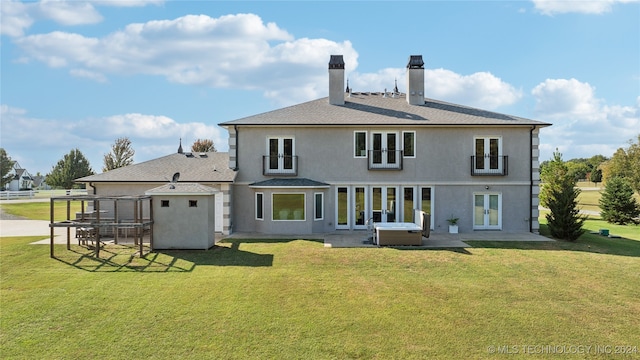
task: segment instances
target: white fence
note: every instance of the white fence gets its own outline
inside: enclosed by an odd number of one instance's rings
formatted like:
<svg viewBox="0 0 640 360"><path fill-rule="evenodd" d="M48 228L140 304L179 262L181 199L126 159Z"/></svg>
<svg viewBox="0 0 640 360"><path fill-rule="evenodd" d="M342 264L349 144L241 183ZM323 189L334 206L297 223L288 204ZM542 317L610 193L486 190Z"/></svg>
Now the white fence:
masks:
<svg viewBox="0 0 640 360"><path fill-rule="evenodd" d="M0 191L0 200L21 199L44 198L49 198L53 196L76 195L87 195L87 189L71 189L67 190L40 190L32 191L34 190L26 191Z"/></svg>
<svg viewBox="0 0 640 360"><path fill-rule="evenodd" d="M13 199L23 199L27 198L30 199L34 197L35 196L35 192L31 190L32 191L4 191L0 192L0 199L4 200Z"/></svg>

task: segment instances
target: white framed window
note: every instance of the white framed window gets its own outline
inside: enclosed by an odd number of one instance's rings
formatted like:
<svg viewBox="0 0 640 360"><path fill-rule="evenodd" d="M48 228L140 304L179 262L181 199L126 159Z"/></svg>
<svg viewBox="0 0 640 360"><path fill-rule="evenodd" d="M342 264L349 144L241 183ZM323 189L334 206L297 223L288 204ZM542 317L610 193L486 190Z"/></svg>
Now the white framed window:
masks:
<svg viewBox="0 0 640 360"><path fill-rule="evenodd" d="M305 203L306 201L304 193L272 193L272 221L302 221L306 220L305 213Z"/></svg>
<svg viewBox="0 0 640 360"><path fill-rule="evenodd" d="M403 145L403 156L406 158L416 158L415 148L416 150L416 131L402 131Z"/></svg>
<svg viewBox="0 0 640 360"><path fill-rule="evenodd" d="M264 220L264 194L261 192L257 192L255 195L255 219L258 220Z"/></svg>
<svg viewBox="0 0 640 360"><path fill-rule="evenodd" d="M268 155L266 163L267 169L266 173L276 172L287 173L295 173L296 169L295 156L295 142L293 137L269 137L267 140L267 153Z"/></svg>
<svg viewBox="0 0 640 360"><path fill-rule="evenodd" d="M474 170L479 173L487 172L488 173L500 172L503 170L502 153L502 138L499 136L476 136L474 139Z"/></svg>
<svg viewBox="0 0 640 360"><path fill-rule="evenodd" d="M314 220L323 220L324 216L324 194L322 193L314 193Z"/></svg>
<svg viewBox="0 0 640 360"><path fill-rule="evenodd" d="M354 131L354 158L367 158L367 131Z"/></svg>

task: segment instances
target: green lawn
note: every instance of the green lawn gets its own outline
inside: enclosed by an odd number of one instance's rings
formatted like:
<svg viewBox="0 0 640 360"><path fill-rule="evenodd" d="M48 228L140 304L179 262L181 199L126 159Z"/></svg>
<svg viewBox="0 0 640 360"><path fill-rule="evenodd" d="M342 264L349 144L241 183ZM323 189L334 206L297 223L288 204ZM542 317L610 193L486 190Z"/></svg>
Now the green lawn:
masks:
<svg viewBox="0 0 640 360"><path fill-rule="evenodd" d="M138 258L127 248L110 246L95 260L90 250L73 245L70 252L63 245L56 248L57 259L50 259L47 245L28 245L36 238L1 238L0 261L2 304L0 338L3 359L155 358L160 359L189 358L241 359L246 358L312 359L347 358L489 358L489 346L556 345L626 345L640 347L640 301L640 240L636 231L634 239L613 239L587 234L576 243L557 243L472 242L473 247L462 250L407 251L390 249L330 249L315 241L242 240L225 242L209 251L165 251Z"/></svg>
<svg viewBox="0 0 640 360"><path fill-rule="evenodd" d="M94 259L92 250L73 245L69 252L64 245L56 246L56 259L49 258L49 246L28 244L43 237L0 237L0 356L4 359L35 359L138 358L161 359L188 358L234 359L257 358L341 359L482 358L493 357L492 349L508 349L522 357L525 346L598 346L611 349L622 344L640 352L640 248L640 227L609 224L592 218L584 225L590 232L605 228L623 238L613 239L587 232L576 242L470 242L471 248L418 251L383 248L339 249L324 248L322 242L303 240L237 240L224 242L208 251L165 251L147 254L143 259L133 255L132 249L110 245ZM562 354L563 359L592 357L579 354ZM542 215L542 232L547 232ZM539 353L534 358L547 357Z"/></svg>
<svg viewBox="0 0 640 360"><path fill-rule="evenodd" d="M0 205L0 207L4 212L34 220L45 220L50 221L50 202L27 202L25 203L5 203ZM55 206L55 221L67 220L66 206L66 202L57 202ZM70 201L70 215L72 219L75 218L75 213L81 211L81 201Z"/></svg>

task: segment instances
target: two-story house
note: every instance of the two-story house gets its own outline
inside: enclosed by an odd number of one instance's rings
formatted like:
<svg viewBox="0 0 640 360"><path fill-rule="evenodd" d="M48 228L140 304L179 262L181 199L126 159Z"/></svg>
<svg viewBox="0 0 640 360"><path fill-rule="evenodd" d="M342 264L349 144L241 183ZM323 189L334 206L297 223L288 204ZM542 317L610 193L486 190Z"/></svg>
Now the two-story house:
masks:
<svg viewBox="0 0 640 360"><path fill-rule="evenodd" d="M424 62L421 55L410 56L406 69L407 92L352 92L345 84L343 55L332 55L329 62L329 97L219 124L229 131L229 166L237 172L230 194L230 232L256 232L272 234L305 234L367 228L367 222L412 222L415 208L431 214L431 230L445 232L448 218L457 217L461 233L479 230L538 231L539 131L546 123L425 98Z"/></svg>

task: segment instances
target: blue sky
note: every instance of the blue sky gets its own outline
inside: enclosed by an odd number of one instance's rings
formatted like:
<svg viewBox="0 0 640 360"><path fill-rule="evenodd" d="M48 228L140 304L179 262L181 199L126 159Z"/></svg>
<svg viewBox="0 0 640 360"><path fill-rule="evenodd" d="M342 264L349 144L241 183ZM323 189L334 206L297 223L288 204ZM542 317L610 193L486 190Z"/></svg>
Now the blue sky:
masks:
<svg viewBox="0 0 640 360"><path fill-rule="evenodd" d="M228 150L226 131L216 124L326 96L328 92L327 66L330 54L344 54L348 80L354 91L380 91L393 88L395 79L403 92L405 65L410 54L422 54L425 61L425 89L427 97L553 123L541 132L541 160L548 160L557 147L565 160L599 154L609 156L640 133L640 3L636 0L562 1L179 1L107 0L98 1L1 1L0 144L11 157L32 173L46 174L70 150L78 147L89 160L94 171L101 172L104 156L118 137L130 137L137 163L176 152L180 137L187 148L198 138L213 139L219 152Z"/></svg>

